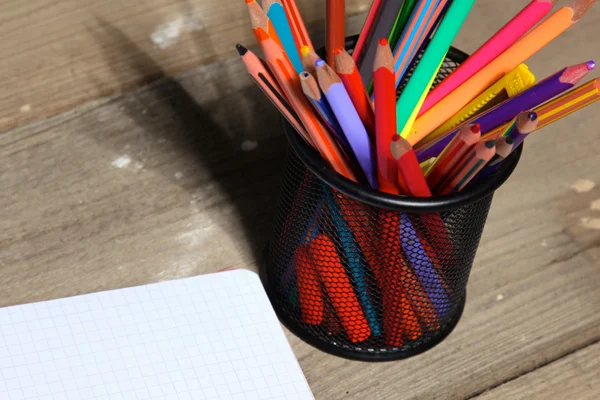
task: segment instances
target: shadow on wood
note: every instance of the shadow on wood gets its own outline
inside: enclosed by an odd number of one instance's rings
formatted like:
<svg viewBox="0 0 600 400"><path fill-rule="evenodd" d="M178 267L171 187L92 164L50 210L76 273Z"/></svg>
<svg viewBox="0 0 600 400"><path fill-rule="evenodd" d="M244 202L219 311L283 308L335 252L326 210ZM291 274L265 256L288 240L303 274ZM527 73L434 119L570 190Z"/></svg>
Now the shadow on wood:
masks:
<svg viewBox="0 0 600 400"><path fill-rule="evenodd" d="M246 73L240 60L221 61L210 66L203 71L205 79L198 79L197 74L191 88L185 88L182 82L187 84L185 76L177 79L160 74L161 79L148 87L134 91L133 95L141 107L123 108L124 112L148 134L171 143L178 157L194 164L198 178L191 181L177 181L171 174L167 177L193 194L201 184L211 183L210 190L221 192L228 204L232 204L244 230L243 234L252 251L255 264L259 261L270 232L270 225L279 185L279 173L272 173L280 170L285 152L285 144L281 131L280 120L272 106L253 86L244 85L236 89L234 85L240 85L240 73ZM101 48L118 47L122 53L121 60L132 60L128 65L110 64L116 78L120 75L119 68L148 69L161 71L155 62L141 51L138 46L119 30L105 21L98 20L101 29L92 31ZM212 46L207 34L198 47ZM152 169L152 162L147 162L145 169ZM165 170L157 167L156 171L164 174ZM110 142L103 142L102 146L110 146ZM165 138L165 131L171 135Z"/></svg>

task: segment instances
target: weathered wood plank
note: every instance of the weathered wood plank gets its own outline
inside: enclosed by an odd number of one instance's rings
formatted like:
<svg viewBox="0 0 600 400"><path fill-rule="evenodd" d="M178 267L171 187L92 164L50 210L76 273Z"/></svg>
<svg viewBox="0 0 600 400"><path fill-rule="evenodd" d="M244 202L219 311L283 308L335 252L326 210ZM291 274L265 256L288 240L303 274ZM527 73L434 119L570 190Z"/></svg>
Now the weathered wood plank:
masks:
<svg viewBox="0 0 600 400"><path fill-rule="evenodd" d="M509 399L537 399L556 400L563 399L592 400L597 399L600 393L600 343L586 347L568 356L512 381L506 383L477 397L476 400Z"/></svg>
<svg viewBox="0 0 600 400"><path fill-rule="evenodd" d="M0 132L29 121L54 115L89 100L118 93L142 83L147 83L163 76L181 72L234 54L237 41L250 44L254 41L244 3L236 0L213 1L195 0L149 0L144 2L111 0L93 1L69 0L60 1L36 0L31 1L7 0L2 2L2 15L0 19L0 69L3 81L0 99ZM297 3L312 33L318 38L323 29L324 3L319 0L304 0ZM366 11L369 0L348 0L347 5L348 14L352 15ZM122 52L122 37L139 47L142 53ZM150 64L139 63L146 56L154 61ZM142 68L131 68L137 62ZM356 33L358 26L349 32Z"/></svg>
<svg viewBox="0 0 600 400"><path fill-rule="evenodd" d="M89 104L57 117L18 128L0 135L0 224L0 279L3 283L0 305L16 304L122 287L211 272L228 266L255 269L269 232L285 146L276 113L245 75L242 66L236 58L225 58L176 78L165 78L150 86ZM600 217L591 204L600 197L600 174L597 158L600 148L597 131L600 119L595 106L528 139L526 151L515 175L496 195L469 285L467 306L461 323L445 342L421 356L401 362L381 364L363 364L330 357L289 336L317 399L464 399L522 375L597 341L600 335L600 271L598 267L600 232L589 222ZM577 45L534 58L531 67L541 75L598 53L598 41L585 49ZM116 30L111 33L122 54L129 54L127 66L131 71L161 70L138 45ZM584 22L566 34L573 40L594 31L595 25ZM585 193L576 193L570 186L579 179L588 179L599 185ZM470 19L466 28L476 33L482 17ZM116 77L124 65L114 65Z"/></svg>

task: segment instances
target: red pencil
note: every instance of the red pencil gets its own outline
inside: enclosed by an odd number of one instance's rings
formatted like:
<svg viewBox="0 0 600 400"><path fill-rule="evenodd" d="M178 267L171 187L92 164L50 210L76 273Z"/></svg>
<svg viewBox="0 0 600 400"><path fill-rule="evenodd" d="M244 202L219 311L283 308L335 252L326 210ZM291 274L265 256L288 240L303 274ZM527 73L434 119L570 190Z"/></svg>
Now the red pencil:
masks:
<svg viewBox="0 0 600 400"><path fill-rule="evenodd" d="M396 97L395 78L393 70L393 55L386 39L381 39L378 46L374 64L374 93L377 106L375 112L376 151L377 159L379 189L383 192L394 194L399 194L399 190L397 182L397 173L396 162L393 158L389 150L389 144L393 136L397 134L396 111ZM360 83L362 87L362 79Z"/></svg>
<svg viewBox="0 0 600 400"><path fill-rule="evenodd" d="M307 324L314 325L320 325L323 319L324 309L324 303L318 272L313 262L308 246L302 243L296 250L294 256L296 263L296 271L299 299L302 321Z"/></svg>
<svg viewBox="0 0 600 400"><path fill-rule="evenodd" d="M352 55L355 62L359 62L359 60L362 56L364 46L369 36L376 21L382 1L383 0L374 0L372 4L358 39Z"/></svg>
<svg viewBox="0 0 600 400"><path fill-rule="evenodd" d="M470 181L491 159L495 154L495 140L481 141L468 152L440 186L438 191L442 195L458 191L465 187Z"/></svg>
<svg viewBox="0 0 600 400"><path fill-rule="evenodd" d="M327 5L326 9L327 15L326 33L327 39L327 46L326 44L329 65L333 68L334 64L334 51L340 47L345 48L345 0L327 0Z"/></svg>
<svg viewBox="0 0 600 400"><path fill-rule="evenodd" d="M431 197L431 192L421 169L415 153L410 143L399 135L394 135L390 147L391 156L395 159L399 177L403 180L407 187L410 195L417 197Z"/></svg>
<svg viewBox="0 0 600 400"><path fill-rule="evenodd" d="M358 69L351 56L343 48L339 48L334 51L334 67L335 71L341 79L371 139L374 140L375 136L375 119L373 110L367 93L364 86Z"/></svg>
<svg viewBox="0 0 600 400"><path fill-rule="evenodd" d="M318 270L326 291L333 305L349 339L354 343L366 340L372 334L363 311L337 252L335 245L329 237L323 234L320 234L312 240L309 246L314 265Z"/></svg>
<svg viewBox="0 0 600 400"><path fill-rule="evenodd" d="M438 187L457 164L473 146L479 142L481 136L481 132L479 124L464 126L452 140L429 168L426 174L426 179L432 191L436 192Z"/></svg>

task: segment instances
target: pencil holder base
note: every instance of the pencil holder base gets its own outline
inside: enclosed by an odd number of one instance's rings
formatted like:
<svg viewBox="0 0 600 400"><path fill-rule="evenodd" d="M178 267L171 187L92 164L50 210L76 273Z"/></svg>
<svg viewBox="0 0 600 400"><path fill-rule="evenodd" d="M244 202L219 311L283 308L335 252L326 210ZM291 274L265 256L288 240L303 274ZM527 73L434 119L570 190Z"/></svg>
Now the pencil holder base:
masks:
<svg viewBox="0 0 600 400"><path fill-rule="evenodd" d="M269 284L267 263L269 247L264 250L264 256L259 268L259 275L271 303L281 323L293 334L308 344L322 351L332 355L355 361L374 362L396 361L412 357L428 351L446 339L458 324L462 316L466 301L466 295L458 300L451 319L447 321L446 325L428 338L427 342L415 347L392 348L383 350L375 350L372 343L366 342L359 346L347 346L344 339L337 340L333 334L328 340L323 340L311 333L310 328L297 322L286 309L286 305L277 300L276 290Z"/></svg>

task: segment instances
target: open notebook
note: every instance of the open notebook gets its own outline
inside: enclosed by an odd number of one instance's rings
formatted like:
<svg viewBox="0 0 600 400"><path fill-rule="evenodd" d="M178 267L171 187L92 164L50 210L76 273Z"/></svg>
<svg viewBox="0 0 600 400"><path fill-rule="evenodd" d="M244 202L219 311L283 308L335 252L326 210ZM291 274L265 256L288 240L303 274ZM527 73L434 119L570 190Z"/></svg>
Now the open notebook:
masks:
<svg viewBox="0 0 600 400"><path fill-rule="evenodd" d="M187 399L192 400L211 399L252 400L265 399L298 400L313 399L310 389L256 274L241 269L213 274L0 309L0 400L42 399L47 400Z"/></svg>

